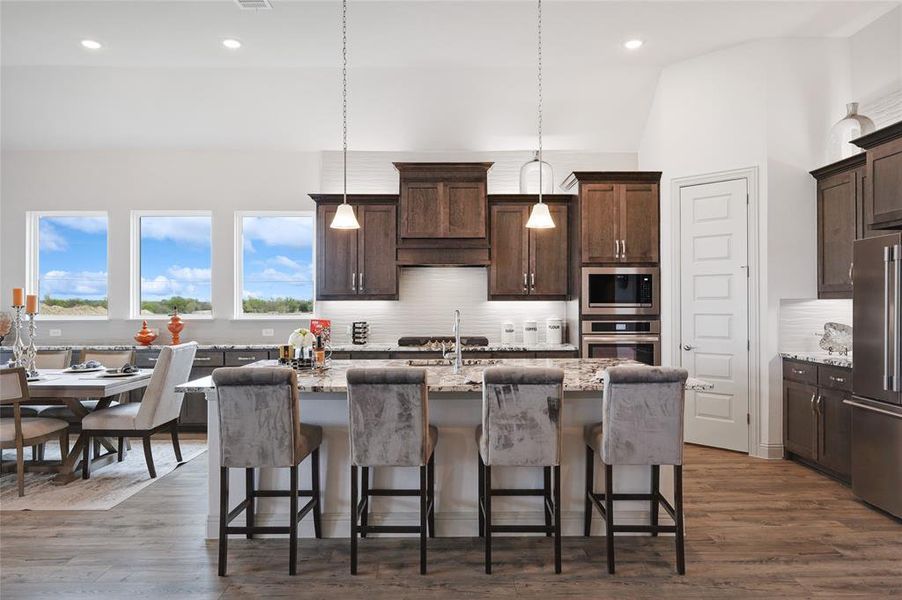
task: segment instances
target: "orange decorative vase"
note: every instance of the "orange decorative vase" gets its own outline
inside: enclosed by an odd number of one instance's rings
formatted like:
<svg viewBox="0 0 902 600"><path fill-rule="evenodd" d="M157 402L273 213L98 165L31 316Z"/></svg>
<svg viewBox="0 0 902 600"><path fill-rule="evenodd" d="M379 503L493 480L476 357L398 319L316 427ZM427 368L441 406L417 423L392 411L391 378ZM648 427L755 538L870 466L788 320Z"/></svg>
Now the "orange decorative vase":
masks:
<svg viewBox="0 0 902 600"><path fill-rule="evenodd" d="M142 329L133 337L141 346L149 346L157 338L157 334L147 326L147 322L146 320L142 322Z"/></svg>
<svg viewBox="0 0 902 600"><path fill-rule="evenodd" d="M184 324L181 318L175 310L169 321L167 328L172 336L172 345L176 345L180 344L180 333L184 328Z"/></svg>

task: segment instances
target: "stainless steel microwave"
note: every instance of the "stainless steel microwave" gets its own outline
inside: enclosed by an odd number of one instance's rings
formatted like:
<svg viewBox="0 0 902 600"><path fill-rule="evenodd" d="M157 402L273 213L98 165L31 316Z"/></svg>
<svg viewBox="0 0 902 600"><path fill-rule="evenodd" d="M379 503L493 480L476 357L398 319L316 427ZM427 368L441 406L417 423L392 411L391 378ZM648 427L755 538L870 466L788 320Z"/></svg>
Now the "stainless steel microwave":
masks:
<svg viewBox="0 0 902 600"><path fill-rule="evenodd" d="M656 267L583 267L582 272L581 301L581 314L586 315L660 315L660 269Z"/></svg>

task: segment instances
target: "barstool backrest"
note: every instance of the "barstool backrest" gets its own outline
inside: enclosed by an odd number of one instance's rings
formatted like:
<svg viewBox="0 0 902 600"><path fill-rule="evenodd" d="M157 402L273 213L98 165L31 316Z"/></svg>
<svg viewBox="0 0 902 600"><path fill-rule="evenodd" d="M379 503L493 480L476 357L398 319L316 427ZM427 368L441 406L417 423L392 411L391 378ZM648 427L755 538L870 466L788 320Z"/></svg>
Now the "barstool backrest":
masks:
<svg viewBox="0 0 902 600"><path fill-rule="evenodd" d="M493 367L485 370L483 377L483 396L481 454L486 465L529 466L554 466L560 464L561 448L561 413L564 371L554 368L527 368Z"/></svg>
<svg viewBox="0 0 902 600"><path fill-rule="evenodd" d="M351 368L347 372L351 464L358 466L422 466L428 462L428 402L426 369L409 368Z"/></svg>
<svg viewBox="0 0 902 600"><path fill-rule="evenodd" d="M296 373L291 367L226 367L217 369L212 374L218 397L220 444L220 466L235 468L293 467L299 463L300 428L299 399Z"/></svg>
<svg viewBox="0 0 902 600"><path fill-rule="evenodd" d="M631 365L608 368L604 372L603 420L603 436L601 456L604 463L610 465L682 465L683 439L684 388L688 373L685 369Z"/></svg>

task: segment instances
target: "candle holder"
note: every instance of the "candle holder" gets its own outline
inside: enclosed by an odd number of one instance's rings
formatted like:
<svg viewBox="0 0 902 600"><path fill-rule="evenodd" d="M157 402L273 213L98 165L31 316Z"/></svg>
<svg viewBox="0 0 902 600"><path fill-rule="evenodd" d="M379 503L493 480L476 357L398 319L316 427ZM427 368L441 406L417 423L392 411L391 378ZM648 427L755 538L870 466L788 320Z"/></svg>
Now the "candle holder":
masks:
<svg viewBox="0 0 902 600"><path fill-rule="evenodd" d="M24 367L25 365L26 346L23 339L22 324L23 324L22 313L25 306L20 306L12 305L15 312L13 323L13 328L15 335L15 341L13 345L13 368Z"/></svg>
<svg viewBox="0 0 902 600"><path fill-rule="evenodd" d="M26 372L29 378L33 378L38 376L38 372L36 368L37 346L36 348L36 329L35 314L32 313L27 314L29 321L28 327L29 331L29 343L26 352L26 362L25 366Z"/></svg>

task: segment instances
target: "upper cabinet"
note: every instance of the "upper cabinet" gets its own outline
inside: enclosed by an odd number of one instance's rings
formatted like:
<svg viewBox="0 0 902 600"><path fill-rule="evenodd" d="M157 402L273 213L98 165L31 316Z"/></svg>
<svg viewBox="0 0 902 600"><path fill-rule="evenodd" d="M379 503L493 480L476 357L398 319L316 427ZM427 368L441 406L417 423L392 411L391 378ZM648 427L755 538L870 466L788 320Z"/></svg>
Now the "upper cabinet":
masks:
<svg viewBox="0 0 902 600"><path fill-rule="evenodd" d="M333 229L329 227L341 200L341 195L313 195L317 203L317 278L316 299L321 300L366 299L393 300L398 298L398 276L396 260L397 216L396 195L349 195L349 202L353 205L360 228L356 230Z"/></svg>
<svg viewBox="0 0 902 600"><path fill-rule="evenodd" d="M570 196L551 196L545 198L556 227L549 229L526 229L526 224L531 209L538 196L496 196L490 201L491 263L489 270L489 299L565 299L569 296L570 259L570 215L569 208Z"/></svg>
<svg viewBox="0 0 902 600"><path fill-rule="evenodd" d="M866 166L864 176L864 197L865 209L864 214L868 224L875 229L902 229L902 121L857 139L853 143L866 150Z"/></svg>
<svg viewBox="0 0 902 600"><path fill-rule="evenodd" d="M660 172L573 172L564 183L564 188L571 188L578 185L580 213L579 226L579 243L581 263L585 265L616 264L655 264L659 262L659 192Z"/></svg>

